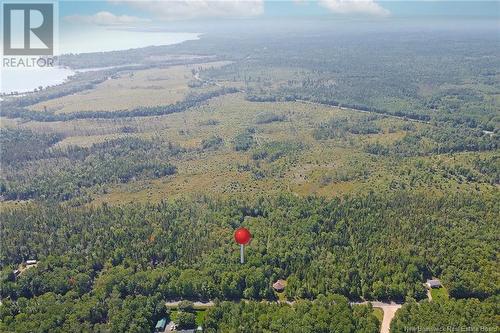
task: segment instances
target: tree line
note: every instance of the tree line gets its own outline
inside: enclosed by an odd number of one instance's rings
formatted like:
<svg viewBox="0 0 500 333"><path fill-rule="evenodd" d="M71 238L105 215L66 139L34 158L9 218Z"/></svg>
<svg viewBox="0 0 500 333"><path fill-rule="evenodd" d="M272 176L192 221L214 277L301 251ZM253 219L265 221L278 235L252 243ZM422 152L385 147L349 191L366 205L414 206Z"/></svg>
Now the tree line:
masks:
<svg viewBox="0 0 500 333"><path fill-rule="evenodd" d="M110 111L81 111L69 113L60 113L33 111L21 107L13 106L5 107L2 111L2 115L8 118L16 118L27 119L35 121L45 122L66 121L78 119L112 119L117 118L140 117L165 115L184 111L212 98L227 94L238 92L237 88L223 88L205 93L188 95L185 99L174 104L148 107L138 107L130 110Z"/></svg>
<svg viewBox="0 0 500 333"><path fill-rule="evenodd" d="M177 169L170 161L175 155L182 153L182 149L173 144L159 139L147 140L131 137L121 138L94 144L90 147L70 146L64 149L52 147L54 143L62 138L56 135L35 134L29 131L3 130L0 133L0 142L3 143L2 150L4 172L0 181L0 195L7 200L41 199L63 201L86 195L87 191L113 183L122 183L139 178L158 178L175 174Z"/></svg>

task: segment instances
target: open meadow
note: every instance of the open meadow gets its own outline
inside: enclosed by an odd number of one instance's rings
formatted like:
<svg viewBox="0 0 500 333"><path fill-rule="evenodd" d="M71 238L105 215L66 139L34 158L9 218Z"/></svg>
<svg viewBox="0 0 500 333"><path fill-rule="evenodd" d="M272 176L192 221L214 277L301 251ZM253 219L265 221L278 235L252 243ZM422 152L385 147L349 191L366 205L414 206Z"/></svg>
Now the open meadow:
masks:
<svg viewBox="0 0 500 333"><path fill-rule="evenodd" d="M400 141L407 135L422 129L435 129L436 125L418 123L385 115L369 114L351 109L299 102L252 102L245 99L241 92L215 98L182 112L162 116L109 119L80 119L61 122L18 122L9 119L3 126L13 126L43 134L61 135L62 139L52 149L66 149L72 146L86 147L122 138L137 138L167 143L178 146L183 151L172 158L178 170L176 174L154 179L131 180L125 183L111 184L105 189L96 190L91 196L94 203L156 202L176 196L190 194L232 195L290 191L299 195L315 194L329 197L371 190L385 191L406 188L418 189L440 193L449 189L468 191L492 191L495 187L474 168L474 161L495 157L491 152L465 152L453 155L396 157L370 154L366 148L371 144L390 145ZM323 124L332 122L369 124L377 131L342 131L330 138L314 137ZM187 72L176 84L188 91L187 83L194 74ZM454 171L461 169L469 170L475 176L471 179ZM244 150L237 148L238 140L247 140ZM57 102L74 108L70 101L59 98ZM215 139L221 140L212 146L203 144ZM147 89L146 96L153 96L155 92ZM110 104L116 96L110 95ZM133 108L133 104L124 107Z"/></svg>
<svg viewBox="0 0 500 333"><path fill-rule="evenodd" d="M56 113L69 113L77 111L115 111L140 107L173 104L184 99L193 90L187 85L194 80L192 71L198 71L210 67L220 67L228 62L211 62L192 65L169 66L165 68L160 68L124 71L109 77L103 82L98 84L92 89L38 103L31 106L30 109L36 111L52 111ZM195 92L203 90L194 88Z"/></svg>

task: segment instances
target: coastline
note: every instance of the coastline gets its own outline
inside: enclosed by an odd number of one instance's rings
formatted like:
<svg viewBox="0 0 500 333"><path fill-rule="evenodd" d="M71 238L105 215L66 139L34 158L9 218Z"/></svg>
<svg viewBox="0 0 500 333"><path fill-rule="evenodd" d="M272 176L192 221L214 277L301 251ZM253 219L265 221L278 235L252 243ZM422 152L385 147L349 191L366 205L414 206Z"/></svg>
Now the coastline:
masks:
<svg viewBox="0 0 500 333"><path fill-rule="evenodd" d="M95 71L103 69L126 66L128 65L119 65L100 68L82 68L74 69L67 66L58 66L43 68L0 68L1 75L0 82L0 95L5 96L20 96L24 94L32 92L40 87L46 88L46 87L59 85L68 81L70 77L76 74L89 71ZM91 53L96 52L103 52L122 51L130 49L147 47L152 46L181 44L186 41L199 39L202 33L171 33L171 38L176 36L183 35L183 39L168 40L163 44L159 44L155 43L150 45L132 45L134 41L129 46L118 46L114 49L106 49L91 51ZM68 55L69 52L63 53Z"/></svg>

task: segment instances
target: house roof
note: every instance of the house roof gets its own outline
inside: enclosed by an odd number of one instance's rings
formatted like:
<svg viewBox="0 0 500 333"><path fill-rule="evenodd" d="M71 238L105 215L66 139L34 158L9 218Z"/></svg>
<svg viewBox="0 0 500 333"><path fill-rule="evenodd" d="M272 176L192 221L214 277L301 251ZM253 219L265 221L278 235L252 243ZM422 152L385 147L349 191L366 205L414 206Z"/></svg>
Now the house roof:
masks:
<svg viewBox="0 0 500 333"><path fill-rule="evenodd" d="M287 282L281 279L278 280L272 285L274 289L284 289L285 287L285 283Z"/></svg>
<svg viewBox="0 0 500 333"><path fill-rule="evenodd" d="M158 328L163 329L166 325L166 318L163 318L159 320L156 325L155 328Z"/></svg>
<svg viewBox="0 0 500 333"><path fill-rule="evenodd" d="M433 286L441 286L441 284L440 280L436 279L429 279L431 280L427 280L427 284L432 287Z"/></svg>

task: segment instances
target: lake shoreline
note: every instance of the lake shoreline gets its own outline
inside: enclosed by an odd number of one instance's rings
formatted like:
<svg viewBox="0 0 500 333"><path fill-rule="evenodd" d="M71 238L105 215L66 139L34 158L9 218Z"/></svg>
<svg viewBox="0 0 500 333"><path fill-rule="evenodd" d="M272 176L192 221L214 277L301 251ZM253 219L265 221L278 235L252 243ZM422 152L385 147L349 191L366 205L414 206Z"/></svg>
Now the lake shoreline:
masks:
<svg viewBox="0 0 500 333"><path fill-rule="evenodd" d="M1 68L0 91L0 95L3 97L15 96L19 97L26 94L34 92L41 87L45 89L48 87L60 85L70 81L72 76L85 72L102 70L130 66L136 64L120 64L122 65L104 67L100 68L96 67L82 68L72 68L68 66L58 66L42 68ZM200 33L185 33L181 39L167 41L162 45L155 43L151 45L131 45L127 47L122 46L112 50L108 49L99 51L97 50L87 53L102 52L126 51L128 50L137 49L154 46L161 46L181 44L181 43L192 40L198 40L202 34ZM180 33L172 33L173 36Z"/></svg>

